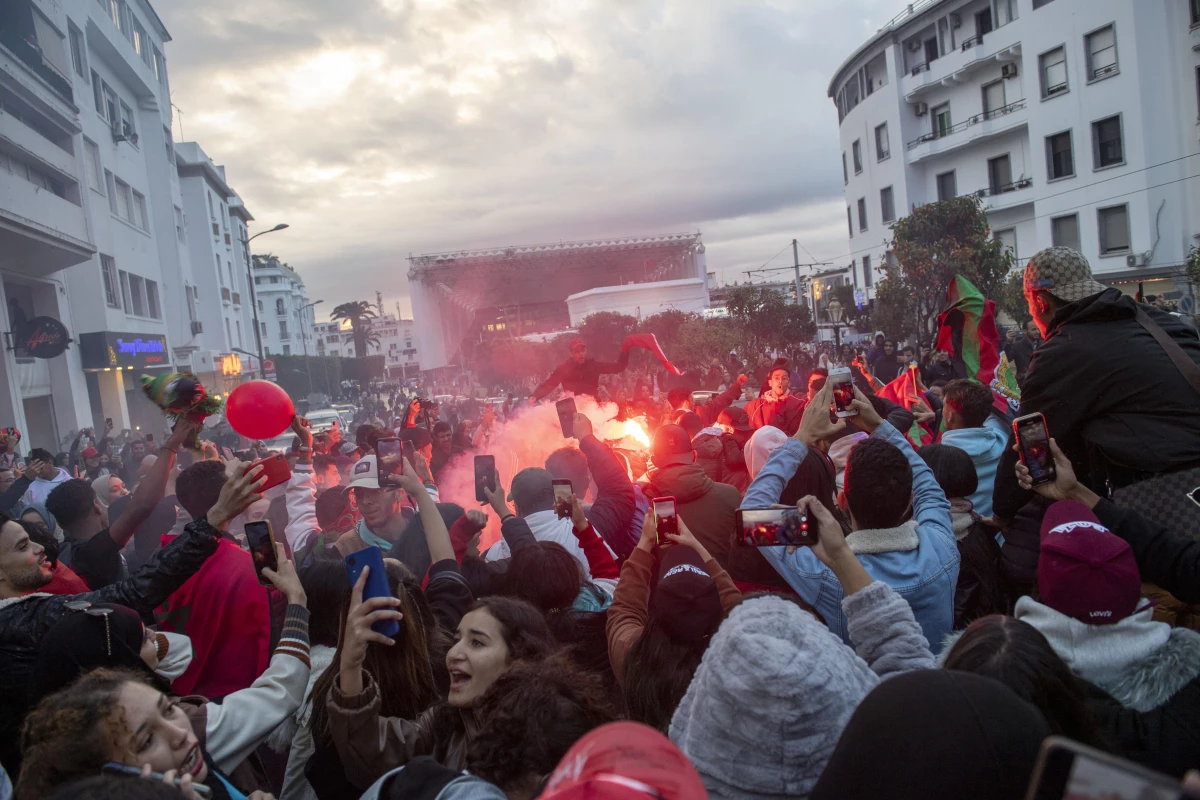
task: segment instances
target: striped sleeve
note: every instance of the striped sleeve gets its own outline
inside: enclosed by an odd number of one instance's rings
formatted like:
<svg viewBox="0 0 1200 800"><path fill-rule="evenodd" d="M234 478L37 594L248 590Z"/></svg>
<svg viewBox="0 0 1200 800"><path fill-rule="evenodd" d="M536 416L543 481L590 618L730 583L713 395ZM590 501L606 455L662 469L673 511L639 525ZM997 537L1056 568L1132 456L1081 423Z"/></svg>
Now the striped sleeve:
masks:
<svg viewBox="0 0 1200 800"><path fill-rule="evenodd" d="M311 668L310 655L309 630L309 611L302 605L288 604L280 638L274 655L286 654L295 657L307 666Z"/></svg>

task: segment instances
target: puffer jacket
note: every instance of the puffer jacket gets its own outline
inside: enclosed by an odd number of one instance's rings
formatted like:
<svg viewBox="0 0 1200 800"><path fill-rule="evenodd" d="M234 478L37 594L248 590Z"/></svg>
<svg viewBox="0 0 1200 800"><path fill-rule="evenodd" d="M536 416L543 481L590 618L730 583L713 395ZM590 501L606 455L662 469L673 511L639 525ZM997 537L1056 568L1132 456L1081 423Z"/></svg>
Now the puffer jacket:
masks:
<svg viewBox="0 0 1200 800"><path fill-rule="evenodd" d="M734 546L735 514L741 502L741 493L731 485L713 482L698 463L669 466L652 472L649 480L641 485L642 491L649 500L664 496L671 496L675 498L679 515L692 533L718 564L724 567L734 581L783 588L787 585L759 552L758 548Z"/></svg>
<svg viewBox="0 0 1200 800"><path fill-rule="evenodd" d="M744 493L751 481L742 447L732 435L724 433L715 433L710 429L704 429L693 441L693 447L696 453L697 462L708 477L716 482L734 486L740 493Z"/></svg>
<svg viewBox="0 0 1200 800"><path fill-rule="evenodd" d="M186 582L216 550L221 534L202 519L188 524L184 534L152 556L142 569L126 579L93 592L74 595L53 595L38 593L0 600L0 762L14 779L20 767L19 734L20 726L27 712L28 682L39 642L51 627L67 612L65 604L76 599L95 603L113 603L130 607L147 619L152 619L153 610Z"/></svg>
<svg viewBox="0 0 1200 800"><path fill-rule="evenodd" d="M1044 413L1050 434L1071 461L1080 480L1103 497L1106 483L1118 489L1155 474L1175 471L1200 462L1200 399L1160 344L1134 318L1139 305L1115 288L1061 307L1053 319L1045 342L1034 353L1022 386L1020 414ZM1009 445L998 466L994 496L994 515L1010 520L1033 495L1019 488L1014 471L1016 455ZM1146 305L1139 306L1195 363L1200 364L1200 343L1195 330L1176 316Z"/></svg>

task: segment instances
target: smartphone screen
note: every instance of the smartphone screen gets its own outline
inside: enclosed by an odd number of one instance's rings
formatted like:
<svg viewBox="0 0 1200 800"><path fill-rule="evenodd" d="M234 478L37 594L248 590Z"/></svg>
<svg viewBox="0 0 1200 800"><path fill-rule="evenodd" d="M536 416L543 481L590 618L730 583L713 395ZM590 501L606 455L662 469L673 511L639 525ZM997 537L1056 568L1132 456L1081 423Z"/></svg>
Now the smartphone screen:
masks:
<svg viewBox="0 0 1200 800"><path fill-rule="evenodd" d="M1070 800L1074 798L1101 798L1117 800L1180 800L1193 796L1182 791L1178 780L1118 757L1107 754L1062 737L1049 737L1045 741L1040 759L1035 769L1031 791L1026 795L1033 800Z"/></svg>
<svg viewBox="0 0 1200 800"><path fill-rule="evenodd" d="M659 544L671 543L666 534L678 535L678 522L675 497L662 497L654 500L653 506L656 522L657 539Z"/></svg>
<svg viewBox="0 0 1200 800"><path fill-rule="evenodd" d="M573 492L573 487L570 480L562 479L554 479L552 483L554 495L554 508L556 513L559 518L563 518L570 517L572 509L570 499Z"/></svg>
<svg viewBox="0 0 1200 800"><path fill-rule="evenodd" d="M574 398L566 398L555 403L560 423L564 438L574 438L574 416L576 412L576 407Z"/></svg>
<svg viewBox="0 0 1200 800"><path fill-rule="evenodd" d="M269 521L249 522L245 524L244 529L249 551L252 557L256 574L260 584L267 585L271 582L263 577L262 570L268 567L274 570L278 568L272 531Z"/></svg>
<svg viewBox="0 0 1200 800"><path fill-rule="evenodd" d="M1052 482L1057 478L1049 445L1049 436L1044 417L1040 414L1033 414L1016 419L1013 423L1022 462L1029 469L1033 485L1038 485Z"/></svg>
<svg viewBox="0 0 1200 800"><path fill-rule="evenodd" d="M812 546L818 542L816 530L810 531L807 516L794 507L784 508L740 509L736 512L736 524L739 535L736 544L752 547L781 546Z"/></svg>
<svg viewBox="0 0 1200 800"><path fill-rule="evenodd" d="M402 448L399 438L390 437L378 439L376 445L376 451L378 466L378 481L380 489L391 489L399 487L398 475L403 471L403 465L401 459Z"/></svg>
<svg viewBox="0 0 1200 800"><path fill-rule="evenodd" d="M830 369L829 380L832 387L836 415L840 418L855 416L859 413L851 404L854 398L854 388L851 373L848 367Z"/></svg>
<svg viewBox="0 0 1200 800"><path fill-rule="evenodd" d="M412 440L402 440L402 453L404 458L409 460L409 463L415 465L415 456L416 452L415 445Z"/></svg>
<svg viewBox="0 0 1200 800"><path fill-rule="evenodd" d="M491 455L475 455L474 460L474 472L476 496L476 500L481 503L489 502L484 494L484 488L491 492L496 492L495 467L495 458Z"/></svg>

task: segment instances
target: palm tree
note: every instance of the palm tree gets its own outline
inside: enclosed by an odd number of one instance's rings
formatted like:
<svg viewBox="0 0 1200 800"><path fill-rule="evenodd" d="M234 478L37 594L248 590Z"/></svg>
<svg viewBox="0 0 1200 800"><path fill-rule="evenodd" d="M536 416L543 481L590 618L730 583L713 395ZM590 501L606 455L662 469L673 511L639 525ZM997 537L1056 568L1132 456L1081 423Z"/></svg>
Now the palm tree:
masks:
<svg viewBox="0 0 1200 800"><path fill-rule="evenodd" d="M340 321L349 321L351 325L356 357L361 358L366 357L367 337L370 327L370 319L376 317L376 313L368 302L359 300L345 303L336 306L331 313L331 320Z"/></svg>

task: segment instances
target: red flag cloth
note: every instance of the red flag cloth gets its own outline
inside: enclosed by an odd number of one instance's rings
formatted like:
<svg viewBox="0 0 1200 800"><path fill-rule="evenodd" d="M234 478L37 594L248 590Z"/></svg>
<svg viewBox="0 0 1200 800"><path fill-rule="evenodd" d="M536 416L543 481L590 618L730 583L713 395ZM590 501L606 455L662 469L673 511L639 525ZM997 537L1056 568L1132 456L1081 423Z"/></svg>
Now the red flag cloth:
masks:
<svg viewBox="0 0 1200 800"><path fill-rule="evenodd" d="M649 350L662 364L664 368L677 376L683 373L672 362L667 359L654 334L634 334L626 337L623 341L621 351L624 353L635 347Z"/></svg>
<svg viewBox="0 0 1200 800"><path fill-rule="evenodd" d="M914 404L919 403L925 406L924 393L920 384L919 372L915 366L910 366L892 381L877 391L877 396L902 406L907 410L912 411ZM915 421L909 432L902 432L916 448L933 442L935 437L932 431L924 425Z"/></svg>
<svg viewBox="0 0 1200 800"><path fill-rule="evenodd" d="M191 639L194 656L186 671L172 683L172 692L181 695L197 694L216 699L250 686L268 667L270 654L270 608L267 588L258 583L251 555L230 541L222 539L213 555L207 559L199 570L154 611L160 630L185 634ZM162 537L163 547L175 537L168 534Z"/></svg>
<svg viewBox="0 0 1200 800"><path fill-rule="evenodd" d="M995 320L995 302L985 298L969 280L961 275L957 275L947 291L947 309L939 317L939 331L937 348L949 353L956 363L960 375L990 387L996 375L996 369L1000 362L1000 342ZM1004 414L1008 411L1007 400L993 390L994 406Z"/></svg>

